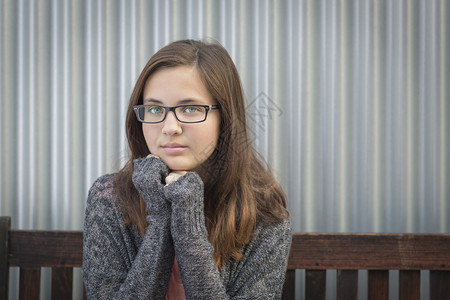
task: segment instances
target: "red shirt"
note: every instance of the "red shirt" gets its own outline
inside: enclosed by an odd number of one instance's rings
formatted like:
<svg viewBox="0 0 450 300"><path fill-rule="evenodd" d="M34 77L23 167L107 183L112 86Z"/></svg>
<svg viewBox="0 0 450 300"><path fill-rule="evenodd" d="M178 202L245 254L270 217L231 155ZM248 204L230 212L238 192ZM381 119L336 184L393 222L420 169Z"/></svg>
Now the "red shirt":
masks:
<svg viewBox="0 0 450 300"><path fill-rule="evenodd" d="M181 278L180 270L179 270L176 258L175 258L172 271L167 290L166 295L166 300L185 300L186 298L183 285Z"/></svg>

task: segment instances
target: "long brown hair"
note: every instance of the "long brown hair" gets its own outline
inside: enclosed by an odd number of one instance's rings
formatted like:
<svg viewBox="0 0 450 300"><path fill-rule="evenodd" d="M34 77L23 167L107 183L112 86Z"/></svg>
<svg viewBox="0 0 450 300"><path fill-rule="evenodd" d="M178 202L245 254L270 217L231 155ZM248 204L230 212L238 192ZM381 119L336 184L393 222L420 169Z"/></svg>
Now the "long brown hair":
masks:
<svg viewBox="0 0 450 300"><path fill-rule="evenodd" d="M209 235L209 240L214 248L214 258L219 269L228 259L241 259L242 249L250 241L257 221L273 222L288 218L285 195L279 185L258 157L248 138L243 90L236 67L225 49L220 44L188 40L182 40L168 45L154 54L142 71L133 90L129 104L126 121L126 131L131 154L129 160L116 176L115 185L115 193L119 197L124 213L126 223L138 228L141 234L145 234L146 222L145 203L140 197L132 182L133 160L140 157L144 157L150 153L144 138L141 125L134 115L133 106L141 104L145 84L150 75L160 69L178 66L192 66L196 68L208 91L221 107L221 126L218 143L212 155L196 170L203 179L205 188L205 196L204 200L206 225Z"/></svg>

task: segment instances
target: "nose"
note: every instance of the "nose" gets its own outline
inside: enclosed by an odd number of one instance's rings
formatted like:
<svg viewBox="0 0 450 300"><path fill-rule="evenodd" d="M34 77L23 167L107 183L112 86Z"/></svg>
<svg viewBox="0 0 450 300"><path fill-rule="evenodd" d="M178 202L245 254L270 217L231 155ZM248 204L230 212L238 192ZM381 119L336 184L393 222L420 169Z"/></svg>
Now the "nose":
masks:
<svg viewBox="0 0 450 300"><path fill-rule="evenodd" d="M173 135L180 134L182 131L182 127L181 129L180 123L176 118L173 111L169 111L166 116L165 120L163 122L162 134Z"/></svg>

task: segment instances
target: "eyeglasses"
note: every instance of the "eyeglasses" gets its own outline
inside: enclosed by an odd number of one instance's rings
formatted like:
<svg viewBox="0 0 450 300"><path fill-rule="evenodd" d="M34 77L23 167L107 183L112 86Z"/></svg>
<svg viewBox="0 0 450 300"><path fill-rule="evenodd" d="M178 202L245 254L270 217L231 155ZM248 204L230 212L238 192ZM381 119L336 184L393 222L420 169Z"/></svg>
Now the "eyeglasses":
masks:
<svg viewBox="0 0 450 300"><path fill-rule="evenodd" d="M199 123L205 121L209 110L218 109L221 107L218 105L181 105L172 107L168 107L159 105L138 105L134 106L134 110L139 121L145 123L159 123L164 121L169 111L172 111L179 122L186 123Z"/></svg>

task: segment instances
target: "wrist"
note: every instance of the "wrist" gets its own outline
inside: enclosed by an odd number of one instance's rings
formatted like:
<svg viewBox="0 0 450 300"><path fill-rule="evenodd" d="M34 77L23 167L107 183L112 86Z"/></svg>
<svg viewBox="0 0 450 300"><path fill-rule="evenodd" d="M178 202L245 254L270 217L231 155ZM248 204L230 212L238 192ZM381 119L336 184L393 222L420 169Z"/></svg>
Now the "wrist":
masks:
<svg viewBox="0 0 450 300"><path fill-rule="evenodd" d="M207 233L204 212L203 205L200 206L193 203L184 203L189 205L185 205L177 207L172 209L171 218L171 231L174 238L178 240L180 238L184 239L188 238L189 239L201 237L207 237Z"/></svg>
<svg viewBox="0 0 450 300"><path fill-rule="evenodd" d="M156 223L154 224L159 224L167 226L170 226L171 220L171 211L169 210L167 211L156 211L148 212L146 218L149 223L149 224Z"/></svg>
<svg viewBox="0 0 450 300"><path fill-rule="evenodd" d="M149 156L151 157L145 157L138 158L133 160L134 169L134 173L139 174L157 174L165 177L169 174L169 169L167 165L160 159L154 156ZM163 182L163 180L160 181Z"/></svg>

